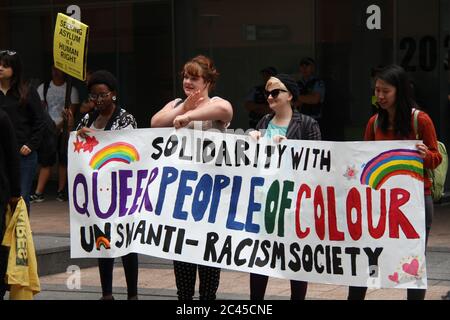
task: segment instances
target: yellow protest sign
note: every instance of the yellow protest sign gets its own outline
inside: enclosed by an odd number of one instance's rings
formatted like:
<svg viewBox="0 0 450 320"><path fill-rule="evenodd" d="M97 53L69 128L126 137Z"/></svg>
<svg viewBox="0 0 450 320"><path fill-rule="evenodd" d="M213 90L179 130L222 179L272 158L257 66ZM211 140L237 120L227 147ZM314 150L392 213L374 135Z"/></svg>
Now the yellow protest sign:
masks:
<svg viewBox="0 0 450 320"><path fill-rule="evenodd" d="M72 76L81 80L85 80L86 72L87 47L88 39L89 27L79 21L61 13L58 13L55 28L53 54L55 67Z"/></svg>

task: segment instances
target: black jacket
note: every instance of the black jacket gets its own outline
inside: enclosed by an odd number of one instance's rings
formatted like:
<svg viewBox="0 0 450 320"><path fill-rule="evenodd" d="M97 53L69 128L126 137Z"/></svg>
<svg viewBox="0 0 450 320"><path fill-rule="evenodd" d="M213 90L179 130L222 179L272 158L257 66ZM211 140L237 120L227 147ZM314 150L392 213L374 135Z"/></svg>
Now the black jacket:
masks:
<svg viewBox="0 0 450 320"><path fill-rule="evenodd" d="M295 110L294 111L291 120L288 126L286 137L287 139L302 140L321 140L321 134L319 126L316 120L306 115L302 114ZM273 119L274 115L273 113L264 116L260 121L256 127L257 130L263 129L267 129L269 122Z"/></svg>
<svg viewBox="0 0 450 320"><path fill-rule="evenodd" d="M17 148L17 143L14 129L8 115L0 109L0 205L5 205L11 196L19 197L21 192L20 187L20 167L19 154Z"/></svg>
<svg viewBox="0 0 450 320"><path fill-rule="evenodd" d="M10 90L9 90L5 96L0 90L0 108L7 113L14 127L17 140L17 146L19 150L24 145L26 145L33 151L39 148L42 138L43 132L45 127L43 110L39 96L37 92L34 88L30 87L29 88L26 105L20 105L18 94Z"/></svg>

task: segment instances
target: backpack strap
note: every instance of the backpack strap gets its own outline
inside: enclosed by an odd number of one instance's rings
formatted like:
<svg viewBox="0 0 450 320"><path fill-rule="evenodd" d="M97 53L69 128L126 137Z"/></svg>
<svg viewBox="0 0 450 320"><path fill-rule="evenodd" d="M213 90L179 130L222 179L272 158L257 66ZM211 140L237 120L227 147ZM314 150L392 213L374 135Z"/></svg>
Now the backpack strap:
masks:
<svg viewBox="0 0 450 320"><path fill-rule="evenodd" d="M420 139L418 125L418 116L420 112L418 109L414 108L412 108L413 122L413 128L415 135L416 139L418 140ZM373 124L374 134L376 133L376 129L378 125L378 113L377 115L376 113L374 122Z"/></svg>
<svg viewBox="0 0 450 320"><path fill-rule="evenodd" d="M416 139L418 140L420 139L419 135L418 124L418 116L420 112L418 109L414 108L412 108L413 120L413 128L415 135Z"/></svg>
<svg viewBox="0 0 450 320"><path fill-rule="evenodd" d="M373 125L373 129L374 135L375 137L377 126L378 128L378 112L375 116L374 122Z"/></svg>

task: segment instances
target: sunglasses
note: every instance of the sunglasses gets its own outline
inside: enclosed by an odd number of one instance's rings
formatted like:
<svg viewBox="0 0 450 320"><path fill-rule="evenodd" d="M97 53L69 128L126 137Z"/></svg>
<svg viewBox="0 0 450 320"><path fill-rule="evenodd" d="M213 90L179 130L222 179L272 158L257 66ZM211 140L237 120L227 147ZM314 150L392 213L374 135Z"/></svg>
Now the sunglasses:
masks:
<svg viewBox="0 0 450 320"><path fill-rule="evenodd" d="M281 89L275 89L271 91L265 91L265 95L266 99L270 96L274 97L272 98L277 98L281 91L282 92L288 92L287 90Z"/></svg>
<svg viewBox="0 0 450 320"><path fill-rule="evenodd" d="M17 52L16 51L4 50L0 50L0 55L5 55L5 54L10 56L14 56Z"/></svg>

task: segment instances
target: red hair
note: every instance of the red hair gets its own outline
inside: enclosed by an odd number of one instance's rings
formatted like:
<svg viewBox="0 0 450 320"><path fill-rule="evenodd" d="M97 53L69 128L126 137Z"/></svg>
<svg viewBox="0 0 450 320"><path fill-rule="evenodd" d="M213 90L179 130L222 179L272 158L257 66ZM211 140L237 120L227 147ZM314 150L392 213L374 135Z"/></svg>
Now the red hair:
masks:
<svg viewBox="0 0 450 320"><path fill-rule="evenodd" d="M181 76L189 75L198 77L202 77L205 81L210 84L209 90L212 90L216 83L219 74L214 65L214 62L209 58L203 55L198 55L186 63L183 68L181 72Z"/></svg>

